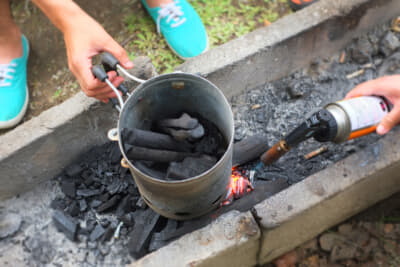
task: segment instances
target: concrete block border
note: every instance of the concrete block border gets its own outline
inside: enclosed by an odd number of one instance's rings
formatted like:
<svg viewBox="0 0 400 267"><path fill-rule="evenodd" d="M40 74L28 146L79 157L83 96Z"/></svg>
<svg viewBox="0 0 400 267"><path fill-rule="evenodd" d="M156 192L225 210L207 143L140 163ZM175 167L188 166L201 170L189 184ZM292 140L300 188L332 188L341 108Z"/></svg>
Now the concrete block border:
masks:
<svg viewBox="0 0 400 267"><path fill-rule="evenodd" d="M257 263L261 264L269 261L335 224L399 190L400 153L396 151L400 134L398 130L378 142L377 150L386 152L377 155L374 151L360 152L298 183L257 205L256 210L261 219L258 226L250 213L231 211L204 228L187 235L134 263L130 266L156 266L151 263L162 263L158 266L252 266ZM229 97L269 81L280 78L308 64L317 57L329 55L339 50L355 37L362 34L376 25L386 21L400 13L399 0L342 0L334 1L322 0L310 7L280 20L266 28L260 29L226 44L182 65L178 69L185 72L200 73L213 82ZM62 104L49 110L0 137L0 182L0 200L28 190L42 181L52 178L79 155L94 146L106 142L106 131L116 125L118 115L108 106L104 106L80 93ZM355 170L350 170L355 166L360 166Z"/></svg>

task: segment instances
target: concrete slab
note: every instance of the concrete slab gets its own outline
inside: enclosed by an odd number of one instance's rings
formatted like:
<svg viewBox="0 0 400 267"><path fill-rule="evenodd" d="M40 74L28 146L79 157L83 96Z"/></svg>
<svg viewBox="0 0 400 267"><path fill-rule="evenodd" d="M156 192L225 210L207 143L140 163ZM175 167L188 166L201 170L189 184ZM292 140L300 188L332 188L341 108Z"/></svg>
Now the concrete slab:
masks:
<svg viewBox="0 0 400 267"><path fill-rule="evenodd" d="M399 14L400 10L400 4L398 0L355 0L351 1L345 0L330 1L322 0L307 8L282 18L265 28L261 28L239 38L218 47L200 56L181 65L178 69L185 72L200 73L213 82L224 91L225 95L229 97L267 82L281 78L307 65L313 60L319 57L327 57L338 51L354 38L364 33L374 25L382 23Z"/></svg>
<svg viewBox="0 0 400 267"><path fill-rule="evenodd" d="M148 255L136 262L129 265L131 267L169 266L178 267L225 267L223 266L235 267L254 266L257 262L257 255L259 247L260 232L258 226L250 212L242 213L236 211L232 211L223 215L207 226L192 233L184 236L153 253Z"/></svg>
<svg viewBox="0 0 400 267"><path fill-rule="evenodd" d="M388 197L400 190L400 153L399 149L400 143L400 129L398 128L375 144L368 147L364 150L349 157L320 172L313 175L257 205L255 208L261 219L260 224L262 232L262 242L259 259L260 264L268 262L280 255L311 239L323 231L356 214L379 201Z"/></svg>

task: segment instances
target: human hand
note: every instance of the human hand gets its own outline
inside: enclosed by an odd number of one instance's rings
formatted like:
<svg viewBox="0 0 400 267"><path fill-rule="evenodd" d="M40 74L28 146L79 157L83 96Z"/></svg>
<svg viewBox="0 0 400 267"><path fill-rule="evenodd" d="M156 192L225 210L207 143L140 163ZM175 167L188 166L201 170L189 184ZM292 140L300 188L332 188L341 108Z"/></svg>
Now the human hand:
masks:
<svg viewBox="0 0 400 267"><path fill-rule="evenodd" d="M121 66L128 69L132 68L134 64L130 61L126 52L103 28L99 23L86 14L81 15L73 18L71 23L63 30L67 52L68 62L68 66L77 79L83 91L87 96L96 98L107 103L109 98L113 98L117 96L108 85L95 78L91 72L92 62L92 57L102 52L107 51L116 57L120 62ZM123 78L117 75L115 71L108 72L109 79L116 88L123 82Z"/></svg>
<svg viewBox="0 0 400 267"><path fill-rule="evenodd" d="M374 95L383 96L389 101L393 104L393 108L381 121L376 130L379 135L384 135L400 122L400 75L393 75L391 76L385 76L374 80L368 81L357 86L353 89L346 95L346 99L359 96L363 96Z"/></svg>

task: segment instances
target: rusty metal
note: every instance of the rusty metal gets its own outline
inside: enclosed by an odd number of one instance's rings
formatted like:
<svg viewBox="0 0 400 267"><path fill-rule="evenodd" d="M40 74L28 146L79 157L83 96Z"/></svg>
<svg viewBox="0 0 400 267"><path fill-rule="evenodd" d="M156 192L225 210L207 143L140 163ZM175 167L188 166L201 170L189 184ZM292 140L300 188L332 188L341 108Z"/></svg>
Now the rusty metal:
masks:
<svg viewBox="0 0 400 267"><path fill-rule="evenodd" d="M284 140L281 140L277 143L262 155L261 158L260 158L264 165L268 165L276 161L281 157L287 152L291 149L290 148Z"/></svg>
<svg viewBox="0 0 400 267"><path fill-rule="evenodd" d="M138 86L125 103L120 115L118 126L119 144L123 157L126 161L144 200L154 211L166 217L180 220L194 218L202 215L217 207L226 194L231 173L234 130L233 115L229 103L221 91L209 81L196 75L181 73L173 73L155 77ZM219 128L227 143L227 150L217 163L209 170L197 176L181 181L169 181L157 179L142 172L129 161L124 149L121 133L123 128L137 128L149 131L152 122L175 116L183 112L196 113L212 122ZM179 90L170 90L180 84L185 86Z"/></svg>

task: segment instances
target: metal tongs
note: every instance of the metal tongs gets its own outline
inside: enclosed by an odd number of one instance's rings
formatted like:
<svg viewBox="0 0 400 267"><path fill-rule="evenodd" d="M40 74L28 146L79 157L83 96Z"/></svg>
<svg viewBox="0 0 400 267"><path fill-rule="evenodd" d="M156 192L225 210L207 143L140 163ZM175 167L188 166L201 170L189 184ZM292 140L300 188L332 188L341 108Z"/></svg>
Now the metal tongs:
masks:
<svg viewBox="0 0 400 267"><path fill-rule="evenodd" d="M121 66L119 61L111 54L107 52L103 52L101 55L101 65L94 65L91 69L94 76L101 81L106 83L116 94L117 98L110 98L110 101L116 109L120 112L124 105L123 99L119 92L120 90L125 97L126 94L129 98L130 94L126 86L122 83L116 88L111 82L108 77L107 72L114 70L119 75L118 71L122 72L126 76L130 79L139 83L143 83L147 80L140 79L132 75L125 69Z"/></svg>

